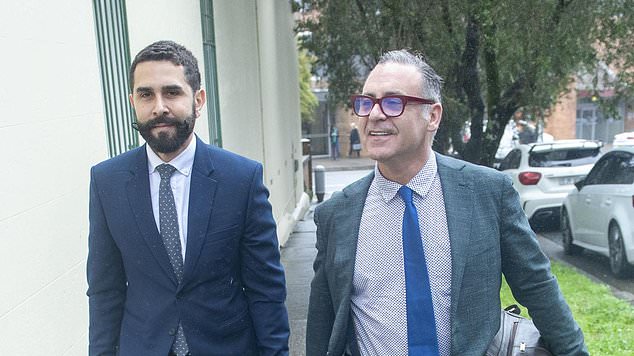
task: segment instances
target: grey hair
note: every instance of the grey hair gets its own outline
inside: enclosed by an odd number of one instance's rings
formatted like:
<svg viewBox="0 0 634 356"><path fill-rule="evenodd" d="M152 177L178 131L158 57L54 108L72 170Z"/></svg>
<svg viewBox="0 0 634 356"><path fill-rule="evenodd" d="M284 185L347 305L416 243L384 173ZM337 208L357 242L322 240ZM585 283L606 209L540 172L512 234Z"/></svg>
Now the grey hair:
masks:
<svg viewBox="0 0 634 356"><path fill-rule="evenodd" d="M413 53L405 49L388 51L380 56L378 64L394 63L414 66L421 74L423 79L421 84L422 90L422 96L441 103L441 92L443 80L427 62L424 56L420 53Z"/></svg>

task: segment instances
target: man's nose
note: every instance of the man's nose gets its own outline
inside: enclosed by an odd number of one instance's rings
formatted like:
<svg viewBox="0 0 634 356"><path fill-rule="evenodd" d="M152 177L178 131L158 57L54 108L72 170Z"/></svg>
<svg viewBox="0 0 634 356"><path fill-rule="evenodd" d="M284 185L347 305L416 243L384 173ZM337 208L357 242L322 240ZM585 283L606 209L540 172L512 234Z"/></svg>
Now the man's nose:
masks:
<svg viewBox="0 0 634 356"><path fill-rule="evenodd" d="M369 114L368 119L379 120L383 120L387 118L383 112L380 106L379 102L376 102L372 107Z"/></svg>
<svg viewBox="0 0 634 356"><path fill-rule="evenodd" d="M166 102L162 97L161 95L157 95L155 100L152 114L155 116L160 116L169 113L169 108Z"/></svg>

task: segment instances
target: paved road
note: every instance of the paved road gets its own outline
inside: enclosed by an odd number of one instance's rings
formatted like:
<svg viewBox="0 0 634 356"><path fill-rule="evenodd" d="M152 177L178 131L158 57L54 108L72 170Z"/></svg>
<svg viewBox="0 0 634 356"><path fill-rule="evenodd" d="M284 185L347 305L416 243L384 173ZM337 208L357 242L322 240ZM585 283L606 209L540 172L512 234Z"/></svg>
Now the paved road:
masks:
<svg viewBox="0 0 634 356"><path fill-rule="evenodd" d="M625 279L619 279L613 276L610 271L608 258L593 252L585 250L580 254L573 256L565 255L561 246L562 236L560 231L543 231L539 233L547 242L552 243L552 247L549 243L548 249L545 248L546 242L542 242L542 246L551 259L559 260L575 267L594 280L609 285L617 296L628 301L634 306L634 277L630 277Z"/></svg>

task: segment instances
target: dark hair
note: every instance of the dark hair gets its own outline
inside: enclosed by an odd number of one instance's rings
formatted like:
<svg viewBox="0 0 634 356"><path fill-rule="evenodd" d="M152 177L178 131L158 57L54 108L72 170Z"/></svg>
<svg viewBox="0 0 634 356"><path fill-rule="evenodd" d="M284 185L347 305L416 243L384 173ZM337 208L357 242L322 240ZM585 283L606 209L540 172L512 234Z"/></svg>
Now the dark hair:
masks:
<svg viewBox="0 0 634 356"><path fill-rule="evenodd" d="M155 42L146 47L139 52L134 59L131 65L129 74L130 78L131 91L134 87L134 74L137 64L148 61L169 61L175 65L184 67L184 72L187 82L195 93L200 89L201 79L197 61L193 54L185 47L172 41L165 40Z"/></svg>
<svg viewBox="0 0 634 356"><path fill-rule="evenodd" d="M423 79L422 86L423 91L422 95L434 100L439 103L441 102L441 92L443 80L427 62L425 56L421 53L413 53L405 49L386 52L380 58L378 64L393 63L408 65L413 65L421 74Z"/></svg>

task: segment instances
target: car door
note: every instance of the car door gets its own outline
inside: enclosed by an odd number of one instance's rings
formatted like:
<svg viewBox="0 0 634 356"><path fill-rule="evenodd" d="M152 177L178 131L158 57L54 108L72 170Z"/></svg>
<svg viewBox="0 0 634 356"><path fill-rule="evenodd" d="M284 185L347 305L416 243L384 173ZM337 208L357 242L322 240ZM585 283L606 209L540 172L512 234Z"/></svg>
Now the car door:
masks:
<svg viewBox="0 0 634 356"><path fill-rule="evenodd" d="M597 185L608 168L610 161L610 156L606 155L599 160L591 170L586 178L582 187L577 194L570 195L570 207L569 216L573 230L573 235L576 242L582 245L592 243L592 233L591 233L593 221L593 195Z"/></svg>
<svg viewBox="0 0 634 356"><path fill-rule="evenodd" d="M603 252L607 251L608 246L606 237L607 226L609 218L609 209L606 205L605 194L613 185L614 178L618 173L620 164L617 156L612 153L607 153L597 164L602 163L598 168L597 175L592 177L589 174L587 184L582 188L580 196L582 211L579 217L584 228L583 238L585 242L593 246L595 250Z"/></svg>
<svg viewBox="0 0 634 356"><path fill-rule="evenodd" d="M593 243L598 247L607 251L608 247L608 241L607 236L610 220L615 216L614 209L620 205L631 207L631 192L628 186L632 184L632 180L630 168L633 154L620 151L616 151L611 154L610 162L605 173L600 177L600 181L592 188L592 199L596 205L596 209L594 209L594 219L591 231Z"/></svg>

